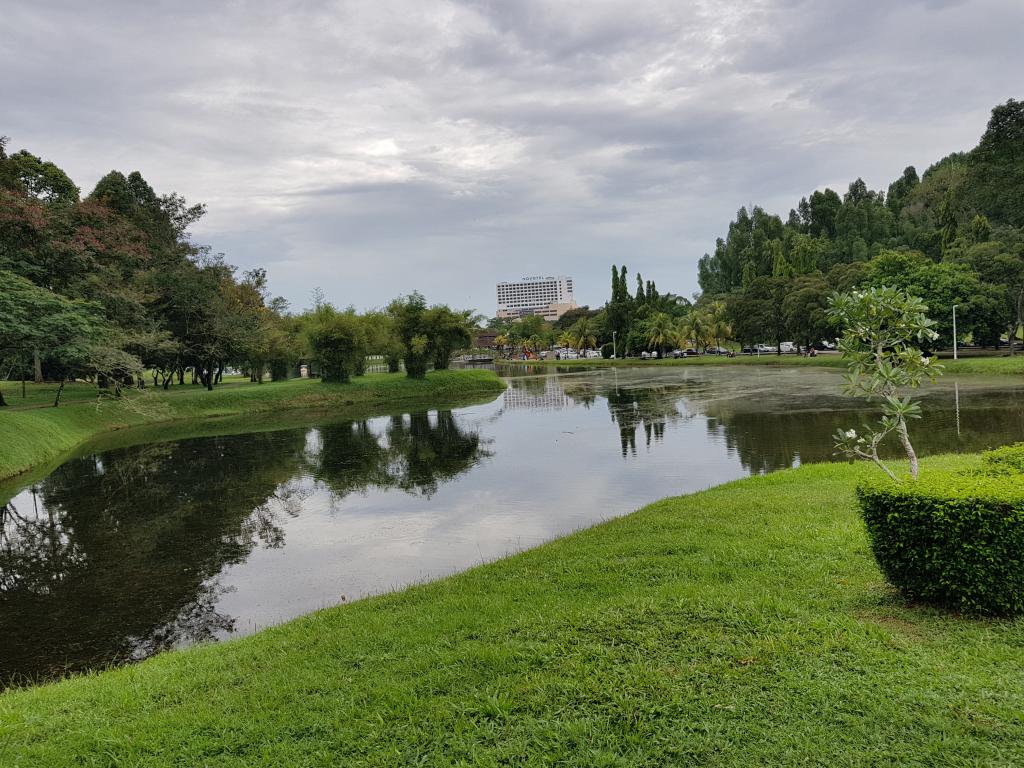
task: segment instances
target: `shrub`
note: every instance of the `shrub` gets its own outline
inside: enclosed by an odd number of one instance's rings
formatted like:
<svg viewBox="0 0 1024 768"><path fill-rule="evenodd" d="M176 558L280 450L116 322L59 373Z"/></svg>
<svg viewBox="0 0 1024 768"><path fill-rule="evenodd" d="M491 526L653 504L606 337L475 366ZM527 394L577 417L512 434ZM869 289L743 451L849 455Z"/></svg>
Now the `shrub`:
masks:
<svg viewBox="0 0 1024 768"><path fill-rule="evenodd" d="M1008 476L1024 474L1024 443L1017 444L985 452L982 456L982 465L979 470L979 474L991 476Z"/></svg>
<svg viewBox="0 0 1024 768"><path fill-rule="evenodd" d="M427 334L427 305L422 295L415 292L408 296L396 299L388 306L388 312L393 322L396 336L402 345L406 374L408 378L424 378L435 351Z"/></svg>
<svg viewBox="0 0 1024 768"><path fill-rule="evenodd" d="M320 367L323 382L334 382L347 383L352 375L358 372L360 363L365 357L365 338L362 326L353 313L339 313L324 312L309 333L309 342Z"/></svg>
<svg viewBox="0 0 1024 768"><path fill-rule="evenodd" d="M612 343L606 343L601 346L600 351L603 359L609 359L613 356L614 352L614 347Z"/></svg>
<svg viewBox="0 0 1024 768"><path fill-rule="evenodd" d="M1024 612L1024 483L1017 477L945 474L929 476L928 480L899 483L865 483L856 490L874 555L886 578L906 596L923 602L975 614L1010 615Z"/></svg>

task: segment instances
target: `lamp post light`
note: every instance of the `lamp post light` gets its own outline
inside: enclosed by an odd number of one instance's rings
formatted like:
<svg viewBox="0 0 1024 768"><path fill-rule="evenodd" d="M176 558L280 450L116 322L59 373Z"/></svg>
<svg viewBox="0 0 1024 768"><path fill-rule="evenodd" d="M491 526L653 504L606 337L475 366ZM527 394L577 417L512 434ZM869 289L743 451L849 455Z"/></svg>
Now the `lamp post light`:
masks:
<svg viewBox="0 0 1024 768"><path fill-rule="evenodd" d="M956 313L957 305L954 304L952 308L953 330L953 342L954 360L958 360L957 326Z"/></svg>
<svg viewBox="0 0 1024 768"><path fill-rule="evenodd" d="M617 331L613 331L613 359L617 359Z"/></svg>

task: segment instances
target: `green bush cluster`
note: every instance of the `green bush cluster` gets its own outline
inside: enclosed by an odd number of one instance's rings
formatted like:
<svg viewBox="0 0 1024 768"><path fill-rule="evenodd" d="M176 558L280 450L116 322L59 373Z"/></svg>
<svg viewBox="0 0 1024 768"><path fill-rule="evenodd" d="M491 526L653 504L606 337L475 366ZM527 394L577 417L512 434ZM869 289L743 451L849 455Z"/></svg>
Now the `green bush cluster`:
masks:
<svg viewBox="0 0 1024 768"><path fill-rule="evenodd" d="M979 473L983 475L994 476L1001 476L1024 475L1024 443L1019 443L990 451L983 454L981 467ZM1024 483L1024 477L1020 480Z"/></svg>
<svg viewBox="0 0 1024 768"><path fill-rule="evenodd" d="M309 333L310 346L320 365L322 380L326 382L348 383L353 374L358 374L366 353L366 336L364 328L354 313L339 313L333 312L322 312L318 323Z"/></svg>
<svg viewBox="0 0 1024 768"><path fill-rule="evenodd" d="M1024 445L986 453L979 472L932 474L921 480L901 483L875 482L859 485L857 493L874 556L887 579L910 599L974 614L1009 615L1024 613L1024 473Z"/></svg>

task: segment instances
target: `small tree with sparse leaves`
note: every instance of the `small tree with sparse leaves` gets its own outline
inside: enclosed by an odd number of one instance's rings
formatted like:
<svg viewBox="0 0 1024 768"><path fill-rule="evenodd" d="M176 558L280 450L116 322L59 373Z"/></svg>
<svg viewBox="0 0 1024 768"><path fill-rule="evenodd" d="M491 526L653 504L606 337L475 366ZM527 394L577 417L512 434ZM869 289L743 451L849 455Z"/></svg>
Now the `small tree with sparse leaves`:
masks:
<svg viewBox="0 0 1024 768"><path fill-rule="evenodd" d="M896 289L882 287L831 296L827 313L832 323L843 331L838 345L847 364L845 393L881 403L882 414L877 427L870 427L862 434L853 429L837 431L835 435L837 452L852 459L870 460L896 482L896 474L879 458L879 447L890 434L897 434L909 461L911 479L918 478L918 458L909 437L907 420L921 417L920 403L904 393L942 374L942 367L923 355L919 345L933 341L939 336L933 329L934 322L927 317L927 306L919 299Z"/></svg>

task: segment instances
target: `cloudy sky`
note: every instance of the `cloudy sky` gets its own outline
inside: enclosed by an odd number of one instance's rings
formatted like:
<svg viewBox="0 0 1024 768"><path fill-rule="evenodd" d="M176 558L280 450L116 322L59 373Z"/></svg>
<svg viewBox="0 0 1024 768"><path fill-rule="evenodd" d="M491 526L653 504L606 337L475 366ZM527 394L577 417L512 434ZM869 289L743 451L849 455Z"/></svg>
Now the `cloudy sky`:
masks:
<svg viewBox="0 0 1024 768"><path fill-rule="evenodd" d="M1024 96L1024 4L1020 0L816 1L507 0L436 0L103 2L6 0L0 13L0 133L67 170L86 193L109 169L139 170L159 192L177 191L210 210L194 235L242 267L267 266L273 290L302 308L317 285L338 305L379 306L398 293L421 289L429 298L494 314L494 282L529 275L566 274L575 278L578 301L598 306L607 298L611 262L626 263L664 289L688 295L696 289L696 261L723 231L739 206L753 202L785 215L800 197L826 184L842 190L858 174L875 188L886 186L908 163L923 168L946 153L974 146L995 103Z"/></svg>

